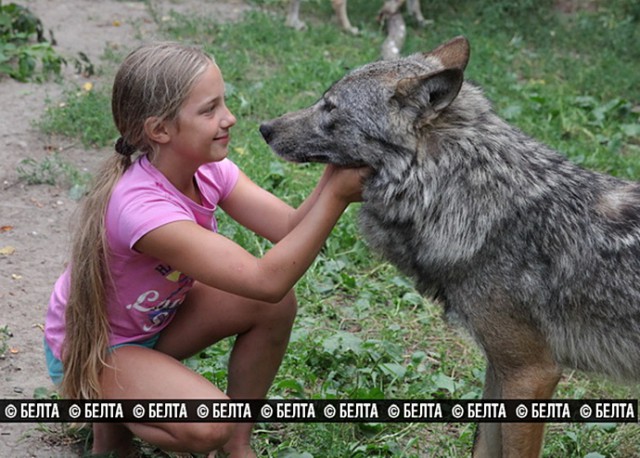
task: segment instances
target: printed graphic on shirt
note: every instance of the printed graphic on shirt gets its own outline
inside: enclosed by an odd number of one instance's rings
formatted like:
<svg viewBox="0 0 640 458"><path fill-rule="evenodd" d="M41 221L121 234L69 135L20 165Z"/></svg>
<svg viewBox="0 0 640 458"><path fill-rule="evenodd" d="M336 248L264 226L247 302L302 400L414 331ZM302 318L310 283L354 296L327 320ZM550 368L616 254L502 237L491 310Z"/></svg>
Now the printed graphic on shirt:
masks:
<svg viewBox="0 0 640 458"><path fill-rule="evenodd" d="M173 271L165 277L168 280L174 282L178 282L180 279L182 274L178 271Z"/></svg>
<svg viewBox="0 0 640 458"><path fill-rule="evenodd" d="M173 271L171 267L172 266L159 264L155 268L155 270L161 274L163 276L165 276L173 272Z"/></svg>
<svg viewBox="0 0 640 458"><path fill-rule="evenodd" d="M190 289L194 283L193 279L176 270L172 270L170 266L165 266L159 265L155 269L164 276L167 280L177 284L177 288L165 297L161 297L161 293L155 289L144 292L139 296L135 302L126 306L127 310L134 310L146 314L146 321L142 329L147 332L160 328L166 323L168 319L174 315L178 306L184 301L186 294Z"/></svg>

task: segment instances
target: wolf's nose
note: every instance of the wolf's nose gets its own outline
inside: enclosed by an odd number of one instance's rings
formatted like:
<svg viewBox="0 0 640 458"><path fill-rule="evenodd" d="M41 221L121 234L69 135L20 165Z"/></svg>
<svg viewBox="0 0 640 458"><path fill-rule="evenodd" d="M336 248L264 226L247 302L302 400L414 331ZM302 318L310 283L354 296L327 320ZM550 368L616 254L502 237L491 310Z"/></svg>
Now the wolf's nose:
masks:
<svg viewBox="0 0 640 458"><path fill-rule="evenodd" d="M259 129L263 137L267 143L269 143L273 135L273 129L268 123L264 123L260 125Z"/></svg>

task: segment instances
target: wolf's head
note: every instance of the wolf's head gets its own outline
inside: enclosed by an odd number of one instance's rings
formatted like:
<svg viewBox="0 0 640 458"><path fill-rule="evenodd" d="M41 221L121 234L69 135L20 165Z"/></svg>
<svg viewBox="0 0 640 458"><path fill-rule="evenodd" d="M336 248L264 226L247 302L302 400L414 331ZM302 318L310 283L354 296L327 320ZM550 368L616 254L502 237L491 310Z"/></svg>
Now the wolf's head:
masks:
<svg viewBox="0 0 640 458"><path fill-rule="evenodd" d="M343 166L357 166L368 165L375 169L382 166L389 155L414 155L419 139L426 126L436 121L458 95L463 82L463 72L469 60L469 44L465 37L457 37L428 53L412 55L399 60L374 62L354 70L332 85L314 105L298 111L289 113L262 124L260 130L265 140L278 155L290 161L330 163Z"/></svg>

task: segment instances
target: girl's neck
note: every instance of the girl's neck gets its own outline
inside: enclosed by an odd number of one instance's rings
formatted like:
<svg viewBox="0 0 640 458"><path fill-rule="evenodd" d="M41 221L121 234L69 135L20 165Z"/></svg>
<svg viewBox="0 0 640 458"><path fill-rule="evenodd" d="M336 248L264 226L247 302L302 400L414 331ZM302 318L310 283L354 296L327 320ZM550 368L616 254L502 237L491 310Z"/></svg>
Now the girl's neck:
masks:
<svg viewBox="0 0 640 458"><path fill-rule="evenodd" d="M194 165L186 164L183 160L179 163L174 163L171 159L172 155L149 154L149 162L172 183L175 188L190 199L199 204L202 202L199 190L195 178L195 174L200 165L192 164Z"/></svg>

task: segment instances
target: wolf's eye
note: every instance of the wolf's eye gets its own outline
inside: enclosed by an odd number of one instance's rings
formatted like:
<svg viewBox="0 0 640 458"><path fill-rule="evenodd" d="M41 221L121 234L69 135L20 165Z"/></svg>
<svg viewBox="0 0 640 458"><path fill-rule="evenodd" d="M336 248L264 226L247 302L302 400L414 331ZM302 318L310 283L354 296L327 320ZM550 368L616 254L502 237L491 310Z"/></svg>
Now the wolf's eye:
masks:
<svg viewBox="0 0 640 458"><path fill-rule="evenodd" d="M323 110L327 112L330 112L337 108L335 104L330 101L326 99L325 98L323 106Z"/></svg>

